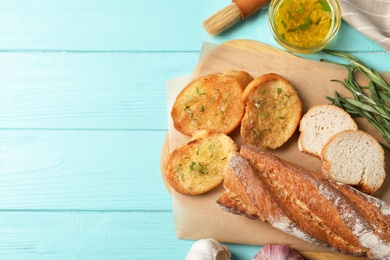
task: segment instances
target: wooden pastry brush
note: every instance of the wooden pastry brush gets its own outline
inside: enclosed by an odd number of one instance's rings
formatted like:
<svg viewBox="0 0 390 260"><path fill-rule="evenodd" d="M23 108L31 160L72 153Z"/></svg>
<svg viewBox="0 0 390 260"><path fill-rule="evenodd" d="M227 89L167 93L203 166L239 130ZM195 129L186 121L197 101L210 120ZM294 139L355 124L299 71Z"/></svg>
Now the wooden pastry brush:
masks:
<svg viewBox="0 0 390 260"><path fill-rule="evenodd" d="M245 19L259 10L271 1L269 0L232 0L232 3L228 5L207 19L203 22L203 26L210 35L214 36L224 31L229 28L237 22Z"/></svg>

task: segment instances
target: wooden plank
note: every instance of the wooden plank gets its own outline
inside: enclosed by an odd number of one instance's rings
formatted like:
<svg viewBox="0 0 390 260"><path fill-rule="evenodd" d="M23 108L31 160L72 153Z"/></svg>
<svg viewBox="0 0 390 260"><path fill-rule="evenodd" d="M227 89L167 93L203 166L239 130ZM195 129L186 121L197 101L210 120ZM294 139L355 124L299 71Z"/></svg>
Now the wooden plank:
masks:
<svg viewBox="0 0 390 260"><path fill-rule="evenodd" d="M40 259L114 259L121 258L134 259L147 258L153 248L157 246L162 256L176 256L184 254L185 248L189 243L179 243L175 238L172 218L170 212L154 213L128 212L29 212L2 212L0 224L0 257L10 259L29 259L36 257Z"/></svg>
<svg viewBox="0 0 390 260"><path fill-rule="evenodd" d="M200 25L204 19L226 5L225 1L145 1L111 0L91 1L14 0L0 2L0 104L0 259L149 259L183 259L193 241L176 240L171 209L171 199L160 177L160 153L166 133L165 82L170 78L191 73L197 61L199 51L203 40L219 43L236 38L254 39L277 46L268 29L266 9L216 38L209 37ZM343 23L339 36L333 46L337 49L360 53L360 57L380 69L390 70L389 60L380 47ZM250 259L258 250L259 246L229 245L233 252L233 259Z"/></svg>
<svg viewBox="0 0 390 260"><path fill-rule="evenodd" d="M198 53L169 53L18 53L0 53L0 83L1 87L0 98L0 128L11 129L15 128L56 129L136 129L167 130L166 91L165 82L173 77L191 74L198 60ZM358 55L363 60L380 70L390 70L389 54L376 53ZM309 57L316 59L323 57L317 55Z"/></svg>
<svg viewBox="0 0 390 260"><path fill-rule="evenodd" d="M0 210L167 210L171 209L171 198L163 182L160 170L160 156L166 131L68 131L0 130L0 137L1 142L0 151Z"/></svg>
<svg viewBox="0 0 390 260"><path fill-rule="evenodd" d="M1 212L0 225L0 258L5 259L126 259L144 259L155 258L184 259L194 241L188 241L176 239L171 212L42 212L37 211L33 212ZM250 259L259 250L259 246L225 244L231 249L234 259Z"/></svg>
<svg viewBox="0 0 390 260"><path fill-rule="evenodd" d="M198 53L71 53L0 53L0 88L0 128L64 128L101 129L167 129L166 96L166 81L174 77L191 73L196 64L198 57Z"/></svg>
<svg viewBox="0 0 390 260"><path fill-rule="evenodd" d="M76 0L62 1L43 0L39 1L20 0L2 1L0 5L0 34L3 38L0 42L0 50L31 51L152 51L197 51L204 40L211 41L218 43L237 38L258 40L276 46L268 27L267 7L244 22L240 22L228 31L214 38L209 37L202 26L202 22L207 18L228 4L224 1L181 1L177 0L165 1L158 1L150 0L138 1L118 0L114 1L106 0L97 1L87 0L81 2ZM342 29L337 40L336 48L353 51L360 51L369 50L375 52L383 52L382 48L356 31L350 29L348 25L343 23Z"/></svg>

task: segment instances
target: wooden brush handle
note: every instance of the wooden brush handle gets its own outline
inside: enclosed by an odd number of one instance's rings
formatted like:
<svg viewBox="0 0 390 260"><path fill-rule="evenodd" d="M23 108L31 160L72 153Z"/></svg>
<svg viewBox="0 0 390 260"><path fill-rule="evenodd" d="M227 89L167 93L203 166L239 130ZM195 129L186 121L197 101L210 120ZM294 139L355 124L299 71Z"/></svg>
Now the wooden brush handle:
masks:
<svg viewBox="0 0 390 260"><path fill-rule="evenodd" d="M242 20L244 20L245 19L259 10L271 1L269 0L233 0L233 1L237 6L240 11Z"/></svg>
<svg viewBox="0 0 390 260"><path fill-rule="evenodd" d="M297 251L300 255L304 257L304 259L313 260L364 260L368 259L364 257L360 257L352 256L348 255L339 253L318 252L310 251Z"/></svg>

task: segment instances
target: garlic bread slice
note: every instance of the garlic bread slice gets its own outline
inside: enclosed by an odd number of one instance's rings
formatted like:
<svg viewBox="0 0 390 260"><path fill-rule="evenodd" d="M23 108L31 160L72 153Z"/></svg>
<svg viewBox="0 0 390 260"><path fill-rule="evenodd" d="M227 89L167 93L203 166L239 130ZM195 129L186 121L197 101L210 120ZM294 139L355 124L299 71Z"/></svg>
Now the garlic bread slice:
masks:
<svg viewBox="0 0 390 260"><path fill-rule="evenodd" d="M302 103L298 94L292 84L283 77L274 73L270 73L260 76L249 83L243 94L243 101L245 104L245 112L241 124L241 135L244 141L255 146L265 148L275 149L281 146L292 136L299 124L302 114Z"/></svg>
<svg viewBox="0 0 390 260"><path fill-rule="evenodd" d="M238 127L244 112L244 105L241 99L243 91L246 86L253 78L247 73L243 71L229 71L224 74L217 73L204 75L191 81L179 94L176 98L171 111L171 115L174 126L179 132L190 137L195 131L203 129L214 130L228 134Z"/></svg>
<svg viewBox="0 0 390 260"><path fill-rule="evenodd" d="M226 167L231 157L237 150L237 145L230 137L225 134L217 132L210 131L204 132L196 138L192 139L187 143L173 151L169 157L165 172L165 178L170 185L179 193L191 195L196 195L204 193L219 185L223 181Z"/></svg>

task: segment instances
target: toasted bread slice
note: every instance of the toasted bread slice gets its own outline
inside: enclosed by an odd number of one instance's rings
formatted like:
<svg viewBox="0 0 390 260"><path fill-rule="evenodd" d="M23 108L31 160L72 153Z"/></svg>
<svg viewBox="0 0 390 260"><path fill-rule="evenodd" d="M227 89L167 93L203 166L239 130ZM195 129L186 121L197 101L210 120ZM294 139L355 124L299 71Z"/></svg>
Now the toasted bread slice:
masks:
<svg viewBox="0 0 390 260"><path fill-rule="evenodd" d="M249 82L253 79L247 72L241 71L230 71L224 74L217 73L205 75L191 81L179 94L176 98L171 111L171 115L173 122L175 128L184 135L191 136L195 131L203 129L211 130L215 130L223 133L228 134L238 127L244 112L244 105L241 99L243 91Z"/></svg>
<svg viewBox="0 0 390 260"><path fill-rule="evenodd" d="M241 124L241 135L244 141L255 146L275 149L283 145L294 133L300 121L302 113L302 103L300 98L294 87L284 78L278 74L268 73L255 79L248 85L243 94L243 101L245 104L245 112Z"/></svg>
<svg viewBox="0 0 390 260"><path fill-rule="evenodd" d="M346 130L336 134L327 142L322 150L322 172L334 180L353 186L365 193L372 194L380 188L384 181L386 175L385 168L385 162L384 151L382 147L375 138L365 132L358 130Z"/></svg>
<svg viewBox="0 0 390 260"><path fill-rule="evenodd" d="M300 131L300 135L298 139L298 146L299 150L313 155L320 158L323 146L326 144L333 135L344 130L357 130L358 126L350 115L341 108L334 105L317 105L312 107L305 113L300 122L299 131Z"/></svg>
<svg viewBox="0 0 390 260"><path fill-rule="evenodd" d="M187 143L173 151L169 157L165 172L165 178L170 185L178 192L183 194L196 195L204 193L212 189L218 185L223 181L225 168L230 158L237 150L237 145L230 137L225 134L211 131L205 132L201 135L197 134L197 138L191 140Z"/></svg>

